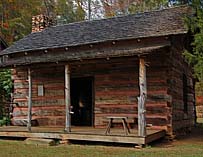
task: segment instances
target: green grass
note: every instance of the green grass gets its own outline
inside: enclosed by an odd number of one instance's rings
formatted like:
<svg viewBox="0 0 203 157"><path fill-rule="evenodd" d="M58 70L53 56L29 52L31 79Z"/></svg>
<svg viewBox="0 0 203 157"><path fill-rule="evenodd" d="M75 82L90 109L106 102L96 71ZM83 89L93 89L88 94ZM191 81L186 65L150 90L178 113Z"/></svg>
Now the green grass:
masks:
<svg viewBox="0 0 203 157"><path fill-rule="evenodd" d="M179 144L174 146L168 147L147 147L143 149L139 149L122 147L103 146L83 145L79 145L73 144L69 145L49 146L26 145L23 141L8 141L0 140L0 157L87 157L106 157L110 156L121 157L193 157L191 156L198 157L202 157L203 155L203 143L198 143L194 144L190 143L184 144Z"/></svg>

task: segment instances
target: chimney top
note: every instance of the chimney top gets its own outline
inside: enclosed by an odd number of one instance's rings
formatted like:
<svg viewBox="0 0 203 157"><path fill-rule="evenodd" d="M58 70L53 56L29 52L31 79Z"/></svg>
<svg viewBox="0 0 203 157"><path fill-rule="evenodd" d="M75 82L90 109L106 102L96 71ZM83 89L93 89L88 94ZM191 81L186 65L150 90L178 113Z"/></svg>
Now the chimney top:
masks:
<svg viewBox="0 0 203 157"><path fill-rule="evenodd" d="M49 17L42 14L34 16L32 18L32 33L36 32L40 32L46 28L46 27L53 26L54 24L53 20L49 18Z"/></svg>

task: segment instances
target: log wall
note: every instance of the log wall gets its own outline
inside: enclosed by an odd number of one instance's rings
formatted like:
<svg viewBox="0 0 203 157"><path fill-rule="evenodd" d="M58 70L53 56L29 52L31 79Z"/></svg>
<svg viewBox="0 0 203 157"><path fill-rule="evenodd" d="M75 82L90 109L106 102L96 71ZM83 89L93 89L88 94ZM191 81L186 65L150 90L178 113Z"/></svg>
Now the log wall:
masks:
<svg viewBox="0 0 203 157"><path fill-rule="evenodd" d="M182 54L184 52L184 48L182 47L185 39L180 37L173 40L174 43L172 48L171 49L171 66L170 75L171 77L168 82L169 82L169 94L172 95L172 125L173 131L175 134L179 134L185 133L190 130L191 127L194 126L195 120L195 100L194 87L194 83L193 76L191 68L186 62ZM187 104L185 104L184 99L184 93L186 98L187 96ZM184 84L183 74L185 77L187 84ZM187 110L184 109L184 105L187 105ZM185 88L185 91L182 89Z"/></svg>
<svg viewBox="0 0 203 157"><path fill-rule="evenodd" d="M119 61L112 64L105 69L101 67L106 72L95 75L95 125L100 126L106 126L106 116L125 116L129 117L132 127L137 125L137 98L139 95L138 72L139 64L138 59L127 59L124 64ZM148 96L148 100L146 106L146 116L148 124L152 124L154 128L167 129L167 125L170 125L170 109L167 105L170 100L170 96L167 95L167 80L165 68L163 62L159 63L159 59L157 55L146 58L149 63L149 67L147 69L147 80ZM160 71L157 69L163 69Z"/></svg>
<svg viewBox="0 0 203 157"><path fill-rule="evenodd" d="M139 61L137 57L126 57L122 58L116 58L87 61L83 61L76 63L71 63L71 77L81 77L94 76L94 126L99 127L106 127L107 120L106 116L127 116L132 127L137 127L137 98L139 95L138 73ZM56 66L37 66L31 67L32 71L33 90L32 88L33 95L32 99L33 103L33 119L37 119L39 125L49 125L53 126L62 125L64 126L65 116L64 87L64 66L54 65ZM147 110L146 115L147 124L152 124L152 128L171 130L171 109L170 104L171 100L171 96L167 94L168 88L167 80L168 78L168 62L167 58L168 52L165 53L156 51L157 52L147 56L146 59L148 65L147 70L147 83L148 97L146 105ZM14 88L14 102L18 102L18 106L14 108L13 117L14 115L13 122L16 126L21 124L25 121L19 119L27 119L27 100L28 84L26 80L27 78L27 69L23 68L17 68L13 70ZM45 96L37 96L37 85L44 85Z"/></svg>
<svg viewBox="0 0 203 157"><path fill-rule="evenodd" d="M37 66L35 67L31 67L32 85L32 119L37 119L38 125L48 125L52 126L59 125L64 125L65 106L64 97L64 66ZM14 85L14 91L13 96L14 102L19 104L14 108L13 115L13 119L12 121L14 125L25 125L27 117L28 93L27 70L26 68L17 68L12 70ZM38 85L44 85L44 96L38 96Z"/></svg>

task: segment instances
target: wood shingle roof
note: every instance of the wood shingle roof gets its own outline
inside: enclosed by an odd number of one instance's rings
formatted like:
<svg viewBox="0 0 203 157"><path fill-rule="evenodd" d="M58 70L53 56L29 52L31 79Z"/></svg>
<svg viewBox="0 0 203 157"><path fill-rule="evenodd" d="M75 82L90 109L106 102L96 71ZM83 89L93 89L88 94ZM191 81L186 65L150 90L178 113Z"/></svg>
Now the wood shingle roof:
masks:
<svg viewBox="0 0 203 157"><path fill-rule="evenodd" d="M60 26L56 26L47 28L41 32L32 33L20 40L16 42L11 46L5 50L0 53L0 55L39 50L51 49L83 45L87 44L98 43L109 41L113 41L133 39L149 37L154 37L170 35L177 34L182 34L187 33L187 29L184 25L184 16L192 10L187 6L182 6L173 8L156 11L142 13L129 15L125 16L99 20L78 22Z"/></svg>

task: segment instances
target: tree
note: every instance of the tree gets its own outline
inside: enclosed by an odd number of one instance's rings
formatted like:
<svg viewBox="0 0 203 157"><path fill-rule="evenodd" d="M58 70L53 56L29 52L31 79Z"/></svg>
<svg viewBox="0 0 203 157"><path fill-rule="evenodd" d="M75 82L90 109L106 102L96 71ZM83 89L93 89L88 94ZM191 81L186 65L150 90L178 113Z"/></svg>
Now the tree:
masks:
<svg viewBox="0 0 203 157"><path fill-rule="evenodd" d="M0 72L0 102L7 101L9 101L10 97L10 95L12 87L11 75L11 71L8 69L1 69Z"/></svg>
<svg viewBox="0 0 203 157"><path fill-rule="evenodd" d="M192 48L193 46L192 52L186 51L185 54L186 59L190 62L189 63L193 65L194 67L194 72L195 76L201 83L203 86L203 1L199 0L193 0L192 5L193 10L195 14L194 16L186 18L186 23L189 29L193 35L194 39L192 43Z"/></svg>
<svg viewBox="0 0 203 157"><path fill-rule="evenodd" d="M56 4L56 8L57 20L59 24L66 24L72 22L81 21L85 19L85 12L83 8L83 1L81 0L74 0L76 1L70 0L58 0Z"/></svg>
<svg viewBox="0 0 203 157"><path fill-rule="evenodd" d="M39 0L34 0L36 1L30 0L23 1L21 0L0 0L0 17L1 21L0 30L0 35L3 36L8 43L11 44L11 43L20 39L24 36L30 33L31 29L31 20L32 16L38 14L41 10L41 6L40 8L41 1Z"/></svg>
<svg viewBox="0 0 203 157"><path fill-rule="evenodd" d="M168 6L168 0L133 0L102 0L103 6L104 6L105 14L106 17L110 17L118 15L123 15L133 13L148 11L156 9L159 9Z"/></svg>
<svg viewBox="0 0 203 157"><path fill-rule="evenodd" d="M167 0L140 0L136 2L133 2L129 7L129 12L132 13L140 12L149 11L161 9L166 8L168 7L169 1Z"/></svg>

